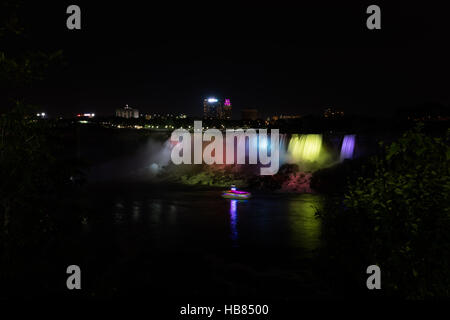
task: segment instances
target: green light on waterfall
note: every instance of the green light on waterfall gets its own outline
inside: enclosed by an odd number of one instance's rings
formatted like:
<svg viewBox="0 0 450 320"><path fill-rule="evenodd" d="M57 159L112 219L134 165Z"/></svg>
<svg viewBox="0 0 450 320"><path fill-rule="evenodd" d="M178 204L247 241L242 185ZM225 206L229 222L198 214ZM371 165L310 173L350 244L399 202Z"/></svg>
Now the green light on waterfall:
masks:
<svg viewBox="0 0 450 320"><path fill-rule="evenodd" d="M314 162L318 160L322 146L322 135L318 134L314 134L300 135L294 134L290 140L288 147L288 151L294 161L301 161L301 160Z"/></svg>

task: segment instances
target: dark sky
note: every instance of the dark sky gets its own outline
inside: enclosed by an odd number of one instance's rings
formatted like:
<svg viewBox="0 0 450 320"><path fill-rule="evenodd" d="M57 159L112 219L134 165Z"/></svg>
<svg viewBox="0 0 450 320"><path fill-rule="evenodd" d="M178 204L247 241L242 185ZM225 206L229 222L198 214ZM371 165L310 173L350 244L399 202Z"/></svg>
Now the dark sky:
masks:
<svg viewBox="0 0 450 320"><path fill-rule="evenodd" d="M321 1L316 5L308 6L299 1L264 3L260 1L245 6L241 3L211 1L199 4L168 2L164 5L155 5L152 1L126 2L65 2L49 5L38 2L24 5L23 14L31 46L46 50L63 49L67 65L51 73L44 82L34 86L32 92L34 98L52 115L69 115L80 112L95 112L102 115L111 115L117 107L126 103L139 109L141 113L164 112L181 112L200 116L202 109L202 98L212 95L223 98L230 98L234 109L234 117L239 118L241 108L258 108L263 115L320 113L327 105L342 109L349 113L374 114L390 114L395 108L429 102L450 103L448 78L450 73L448 42L449 20L443 7L429 2L414 4L405 1L394 4L378 3L382 11L382 30L371 31L366 28L366 7L373 2L339 5ZM66 29L66 7L71 4L79 4L82 12L82 27L80 31Z"/></svg>

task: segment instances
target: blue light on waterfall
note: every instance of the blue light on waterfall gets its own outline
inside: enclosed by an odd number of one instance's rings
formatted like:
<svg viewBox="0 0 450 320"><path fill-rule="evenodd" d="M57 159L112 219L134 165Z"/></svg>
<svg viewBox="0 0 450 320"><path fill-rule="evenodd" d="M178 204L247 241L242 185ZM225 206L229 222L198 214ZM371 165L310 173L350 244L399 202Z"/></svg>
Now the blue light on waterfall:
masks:
<svg viewBox="0 0 450 320"><path fill-rule="evenodd" d="M352 159L353 157L354 150L355 144L355 135L345 135L342 144L340 156L340 160L342 161L345 159Z"/></svg>

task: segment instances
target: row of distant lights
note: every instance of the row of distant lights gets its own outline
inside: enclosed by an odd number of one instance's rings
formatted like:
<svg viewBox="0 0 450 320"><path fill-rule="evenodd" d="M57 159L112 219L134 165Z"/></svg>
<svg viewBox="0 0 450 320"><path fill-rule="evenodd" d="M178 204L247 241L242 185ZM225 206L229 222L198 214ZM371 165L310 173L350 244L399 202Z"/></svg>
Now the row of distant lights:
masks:
<svg viewBox="0 0 450 320"><path fill-rule="evenodd" d="M171 125L167 125L163 127L166 129L174 129L175 127ZM159 129L159 126L150 125L150 126L147 127L154 129L152 128ZM207 129L209 129L209 127L202 127L202 130ZM136 125L133 127L138 127L142 128L142 126L138 126ZM192 126L188 126L188 129L192 129ZM182 125L180 128L181 129L183 129ZM117 126L120 127L120 126L121 125ZM223 124L222 127L224 127ZM199 131L198 129L197 131ZM162 129L162 126L161 127Z"/></svg>
<svg viewBox="0 0 450 320"><path fill-rule="evenodd" d="M172 114L166 114L167 117L172 117L181 118L179 119L187 118L187 115L185 114L176 115L176 116ZM164 117L164 115L158 114L153 114L153 117ZM141 116L146 116L142 114L141 114ZM148 116L152 116L151 114Z"/></svg>
<svg viewBox="0 0 450 320"><path fill-rule="evenodd" d="M169 128L172 129L175 127L173 126L167 125L163 127L167 129ZM152 125L148 127L153 128L159 129L159 126L154 126Z"/></svg>
<svg viewBox="0 0 450 320"><path fill-rule="evenodd" d="M86 113L82 114L77 114L77 117L95 117L95 114L93 113ZM46 115L46 113L44 112L40 113L37 113L36 116L39 117L45 117Z"/></svg>
<svg viewBox="0 0 450 320"><path fill-rule="evenodd" d="M194 131L198 132L209 129L209 127L202 127L202 129L199 129L195 130L192 126L188 126L188 129L194 129ZM175 129L175 127L171 125L166 125L165 127L161 126L161 129ZM148 125L150 126L146 126L146 128L155 129L160 129L160 126ZM130 128L130 126L117 125L117 128ZM132 126L136 129L141 129L144 127L139 125L137 125ZM222 128L225 128L224 125L221 125ZM179 129L183 129L182 125ZM82 123L87 123L87 121L86 121ZM217 127L213 127L214 129Z"/></svg>
<svg viewBox="0 0 450 320"><path fill-rule="evenodd" d="M164 128L169 129L174 129L175 127L171 125L167 125L165 126L164 127ZM158 128L160 127L158 126L154 126L152 125L148 127L153 128L159 129ZM188 126L188 129L191 129L192 127L193 126ZM183 129L183 127L180 127L180 129ZM209 129L209 127L206 127L206 129ZM202 129L205 129L203 126ZM222 127L224 127L223 124Z"/></svg>
<svg viewBox="0 0 450 320"><path fill-rule="evenodd" d="M95 117L95 114L93 113L85 113L83 114L77 114L77 117L83 117L81 116L86 117Z"/></svg>

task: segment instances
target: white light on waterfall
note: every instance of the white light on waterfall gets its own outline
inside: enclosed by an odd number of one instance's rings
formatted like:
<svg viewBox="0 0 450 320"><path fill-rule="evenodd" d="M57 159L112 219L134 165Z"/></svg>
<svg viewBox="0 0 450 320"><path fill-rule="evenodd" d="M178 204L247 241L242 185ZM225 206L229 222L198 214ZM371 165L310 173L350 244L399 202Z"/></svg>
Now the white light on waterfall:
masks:
<svg viewBox="0 0 450 320"><path fill-rule="evenodd" d="M268 143L267 138L263 138L261 135L259 138L260 139L259 142L259 147L262 149L266 149L268 145Z"/></svg>

